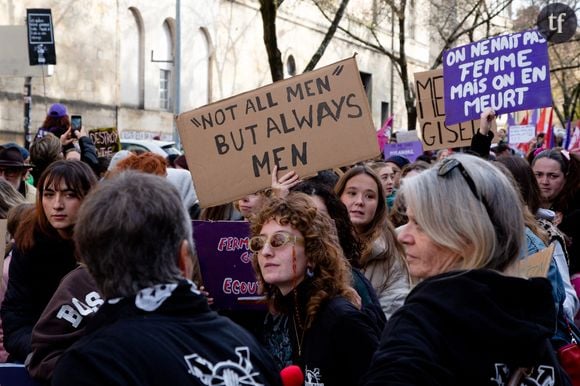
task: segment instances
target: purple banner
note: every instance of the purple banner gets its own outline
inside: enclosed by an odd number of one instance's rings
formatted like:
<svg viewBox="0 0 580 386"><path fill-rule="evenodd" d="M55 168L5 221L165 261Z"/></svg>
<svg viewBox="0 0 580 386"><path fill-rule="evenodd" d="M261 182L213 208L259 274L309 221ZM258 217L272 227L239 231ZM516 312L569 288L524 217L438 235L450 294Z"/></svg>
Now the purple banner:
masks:
<svg viewBox="0 0 580 386"><path fill-rule="evenodd" d="M444 54L443 60L446 125L450 125L479 118L482 111L490 106L498 114L550 106L552 105L548 52L546 39L536 30L529 30L512 34L502 35L463 46L448 50Z"/></svg>
<svg viewBox="0 0 580 386"><path fill-rule="evenodd" d="M214 308L222 310L258 309L266 307L258 302L263 298L258 293L258 284L251 264L252 252L247 249L249 234L249 223L241 221L201 221L193 220L194 237L204 285L210 297L214 298Z"/></svg>
<svg viewBox="0 0 580 386"><path fill-rule="evenodd" d="M415 161L417 157L423 153L423 147L421 141L418 140L416 141L397 143L390 143L385 145L384 150L384 158L386 159L391 156L398 155L402 156L406 158L411 162Z"/></svg>

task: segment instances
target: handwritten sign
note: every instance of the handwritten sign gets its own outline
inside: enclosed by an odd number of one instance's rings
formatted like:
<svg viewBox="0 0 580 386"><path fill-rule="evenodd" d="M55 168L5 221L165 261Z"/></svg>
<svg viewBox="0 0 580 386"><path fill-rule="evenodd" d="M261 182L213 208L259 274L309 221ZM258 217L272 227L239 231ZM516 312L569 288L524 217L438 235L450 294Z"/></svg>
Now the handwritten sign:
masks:
<svg viewBox="0 0 580 386"><path fill-rule="evenodd" d="M407 158L410 162L414 162L419 155L423 154L423 149L422 142L418 140L413 141L414 142L392 143L386 144L383 151L385 160L394 155L399 155Z"/></svg>
<svg viewBox="0 0 580 386"><path fill-rule="evenodd" d="M450 125L478 118L483 110L490 106L497 114L548 106L552 105L548 51L546 39L535 29L511 34L501 35L449 50L444 53L443 63L444 73L446 123Z"/></svg>
<svg viewBox="0 0 580 386"><path fill-rule="evenodd" d="M30 65L41 65L56 64L56 57L54 37L51 10L49 9L27 9L27 21L28 41L29 59Z"/></svg>
<svg viewBox="0 0 580 386"><path fill-rule="evenodd" d="M535 138L536 132L536 127L533 125L513 125L508 128L508 142L511 144L528 143L531 139Z"/></svg>
<svg viewBox="0 0 580 386"><path fill-rule="evenodd" d="M549 267L555 246L555 244L551 244L550 246L536 253L522 259L518 260L506 270L506 274L513 276L526 278L535 277L547 277Z"/></svg>
<svg viewBox="0 0 580 386"><path fill-rule="evenodd" d="M248 249L249 229L249 223L241 221L205 221L193 220L194 236L201 272L205 288L214 299L214 306L219 309L250 309L263 308L262 304L256 304L263 298L259 294L259 288L251 262L253 253Z"/></svg>
<svg viewBox="0 0 580 386"><path fill-rule="evenodd" d="M437 69L429 71L416 73L414 74L417 99L417 109L420 126L420 131L424 150L434 150L458 147L469 146L472 138L479 128L479 119L452 125L445 125L445 108L443 76L443 69Z"/></svg>
<svg viewBox="0 0 580 386"><path fill-rule="evenodd" d="M180 115L177 120L177 124L193 178L196 182L197 191L201 206L205 207L227 203L270 185L272 168L277 165L280 172L294 170L301 176L311 175L320 170L346 165L378 156L375 133L366 94L362 85L355 59L350 58L308 73L281 81Z"/></svg>
<svg viewBox="0 0 580 386"><path fill-rule="evenodd" d="M121 150L120 138L116 127L109 128L100 128L89 130L89 135L97 150L97 155L100 157L108 156L113 154Z"/></svg>

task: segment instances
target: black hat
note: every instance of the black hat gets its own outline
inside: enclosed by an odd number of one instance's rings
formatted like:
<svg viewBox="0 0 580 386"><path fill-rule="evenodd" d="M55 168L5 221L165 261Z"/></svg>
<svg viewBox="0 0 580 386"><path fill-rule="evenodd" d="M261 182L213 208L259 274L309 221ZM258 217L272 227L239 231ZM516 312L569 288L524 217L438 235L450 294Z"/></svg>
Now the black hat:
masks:
<svg viewBox="0 0 580 386"><path fill-rule="evenodd" d="M410 163L410 161L406 158L402 156L398 155L394 155L390 157L384 162L388 162L393 163L402 169L403 167L404 166Z"/></svg>
<svg viewBox="0 0 580 386"><path fill-rule="evenodd" d="M32 167L32 165L24 163L24 159L21 153L18 149L13 147L3 148L0 151L0 167L23 168L27 168Z"/></svg>

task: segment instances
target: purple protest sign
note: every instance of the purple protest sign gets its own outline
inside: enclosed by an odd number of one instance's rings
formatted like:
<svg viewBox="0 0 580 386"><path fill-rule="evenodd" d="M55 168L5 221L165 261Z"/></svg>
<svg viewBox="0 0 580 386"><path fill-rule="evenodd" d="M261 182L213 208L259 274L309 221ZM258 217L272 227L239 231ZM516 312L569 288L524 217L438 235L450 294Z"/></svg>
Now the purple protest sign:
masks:
<svg viewBox="0 0 580 386"><path fill-rule="evenodd" d="M390 143L385 145L384 150L384 158L387 159L391 156L398 155L402 156L406 158L411 162L415 161L417 157L423 153L423 147L421 141L418 140L416 141L397 143Z"/></svg>
<svg viewBox="0 0 580 386"><path fill-rule="evenodd" d="M498 114L550 106L552 105L548 52L546 39L536 29L517 33L498 36L449 50L444 53L443 61L446 126L478 118L484 109L490 106Z"/></svg>
<svg viewBox="0 0 580 386"><path fill-rule="evenodd" d="M258 293L258 284L251 263L252 253L248 250L249 228L249 223L240 221L200 221L194 220L193 225L195 243L205 288L214 299L214 307L221 310L244 309L263 309L264 305L258 304L262 297Z"/></svg>

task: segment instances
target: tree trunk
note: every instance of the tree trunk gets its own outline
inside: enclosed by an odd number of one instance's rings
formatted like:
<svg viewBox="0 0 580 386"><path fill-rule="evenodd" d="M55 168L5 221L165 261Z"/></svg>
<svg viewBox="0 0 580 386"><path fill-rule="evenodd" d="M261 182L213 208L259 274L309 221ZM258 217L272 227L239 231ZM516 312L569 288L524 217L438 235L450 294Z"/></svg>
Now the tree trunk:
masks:
<svg viewBox="0 0 580 386"><path fill-rule="evenodd" d="M402 1L402 9L398 11L403 15L398 15L399 33L399 49L400 53L398 62L400 69L401 80L403 87L405 104L407 116L407 126L408 130L415 130L416 126L417 113L416 112L415 100L409 79L405 45L405 18L404 13L406 4Z"/></svg>
<svg viewBox="0 0 580 386"><path fill-rule="evenodd" d="M277 4L276 0L260 0L260 11L262 16L263 26L263 37L265 46L267 52L272 81L275 82L284 78L282 58L277 44L276 23Z"/></svg>

